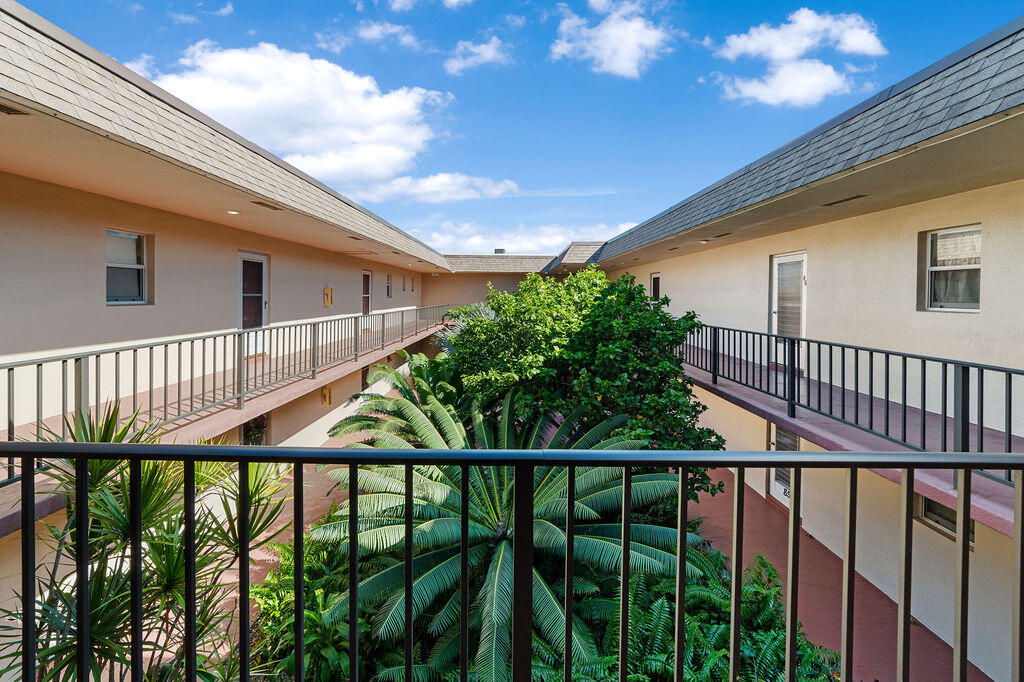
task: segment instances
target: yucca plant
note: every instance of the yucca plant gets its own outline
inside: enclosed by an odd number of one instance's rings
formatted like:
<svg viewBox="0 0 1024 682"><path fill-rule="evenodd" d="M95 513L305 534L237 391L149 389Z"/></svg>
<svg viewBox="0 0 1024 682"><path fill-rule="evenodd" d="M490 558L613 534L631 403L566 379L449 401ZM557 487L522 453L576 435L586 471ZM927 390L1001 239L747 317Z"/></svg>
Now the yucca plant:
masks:
<svg viewBox="0 0 1024 682"><path fill-rule="evenodd" d="M197 488L201 491L196 523L197 601L190 605L185 593L183 467L178 462L143 461L141 483L143 552L143 621L146 676L149 680L182 679L184 655L184 608L197 609L196 643L203 680L218 680L237 668L237 651L223 647L232 612L232 589L226 575L239 556L236 529L237 481L225 464L198 463L196 469ZM77 677L77 583L73 567L77 551L75 540L79 532L87 532L90 569L90 667L93 680L126 681L130 651L129 516L128 462L116 459L91 459L88 468L89 529L75 528L75 481L73 460L51 459L41 473L51 478L53 491L67 496L67 520L61 525L46 525L47 550L37 571L38 682L70 682ZM140 422L137 412L123 419L115 404L97 417L81 413L65 423L66 437L50 431L50 440L71 442L154 443L160 437L160 426ZM250 464L250 530L254 549L269 541L268 531L283 507L281 476L276 468ZM9 643L0 659L8 665L4 673L18 670L20 626L24 614L20 606L0 610L0 639Z"/></svg>

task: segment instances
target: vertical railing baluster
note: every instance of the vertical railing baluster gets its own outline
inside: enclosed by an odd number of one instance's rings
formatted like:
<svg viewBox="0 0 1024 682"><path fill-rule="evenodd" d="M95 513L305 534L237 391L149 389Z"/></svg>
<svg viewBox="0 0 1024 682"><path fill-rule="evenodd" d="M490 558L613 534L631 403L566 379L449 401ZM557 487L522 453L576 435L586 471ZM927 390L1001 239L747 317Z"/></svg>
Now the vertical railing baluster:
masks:
<svg viewBox="0 0 1024 682"><path fill-rule="evenodd" d="M953 677L954 682L967 682L969 669L968 652L970 558L971 542L971 517L972 469L962 468L959 473L957 484L956 552L956 579L954 589Z"/></svg>
<svg viewBox="0 0 1024 682"><path fill-rule="evenodd" d="M61 418L60 422L61 432L61 439L67 438L67 428L68 406L67 396L68 390L68 380L67 378L68 364L66 359L61 361Z"/></svg>
<svg viewBox="0 0 1024 682"><path fill-rule="evenodd" d="M885 408L884 421L884 432L887 437L890 433L890 424L891 420L890 409L890 400L891 382L890 363L891 353L885 353L884 358L884 370L885 378L884 401Z"/></svg>
<svg viewBox="0 0 1024 682"><path fill-rule="evenodd" d="M574 597L575 529L576 471L576 465L568 465L566 469L566 498L567 502L565 519L566 529L566 544L564 602L565 619L564 640L563 682L573 682L573 629Z"/></svg>
<svg viewBox="0 0 1024 682"><path fill-rule="evenodd" d="M921 449L927 449L926 417L927 413L927 362L923 357L920 361L921 378L920 376L920 408L921 412L920 417L921 445Z"/></svg>
<svg viewBox="0 0 1024 682"><path fill-rule="evenodd" d="M830 416L834 414L834 396L835 392L834 377L834 348L832 344L829 344L828 349L829 375L829 406L828 411Z"/></svg>
<svg viewBox="0 0 1024 682"><path fill-rule="evenodd" d="M470 658L469 635L470 589L469 548L469 516L470 512L469 471L468 465L462 464L460 468L460 495L461 499L460 512L460 662L460 682L468 682ZM571 543L568 548L571 553Z"/></svg>
<svg viewBox="0 0 1024 682"><path fill-rule="evenodd" d="M785 676L786 682L796 682L798 678L797 673L800 663L798 659L799 631L798 611L799 601L799 572L801 529L802 468L793 466L790 470L790 490L788 528L788 540L786 598L786 653Z"/></svg>
<svg viewBox="0 0 1024 682"><path fill-rule="evenodd" d="M34 458L30 455L22 455L21 460L21 530L22 634L21 679L31 682L36 679L36 555Z"/></svg>
<svg viewBox="0 0 1024 682"><path fill-rule="evenodd" d="M532 608L533 562L534 466L530 464L518 464L514 466L513 553L513 597L512 630L512 680L532 680Z"/></svg>
<svg viewBox="0 0 1024 682"><path fill-rule="evenodd" d="M182 412L182 345L180 341L176 345L176 353L177 357L176 370L177 398L177 405L176 416L180 416Z"/></svg>
<svg viewBox="0 0 1024 682"><path fill-rule="evenodd" d="M138 349L132 349L132 410L133 416L138 410Z"/></svg>
<svg viewBox="0 0 1024 682"><path fill-rule="evenodd" d="M129 503L130 587L131 613L130 617L131 645L130 674L132 682L144 682L145 676L144 660L143 600L142 521L142 458L132 456L129 461Z"/></svg>
<svg viewBox="0 0 1024 682"><path fill-rule="evenodd" d="M868 360L868 371L869 375L868 390L868 426L869 430L874 430L874 351L869 351Z"/></svg>
<svg viewBox="0 0 1024 682"><path fill-rule="evenodd" d="M349 602L350 677L351 682L357 682L360 678L360 656L358 610L358 584L359 568L358 545L359 518L358 499L359 495L358 480L358 465L350 463L349 468L349 568L348 572Z"/></svg>
<svg viewBox="0 0 1024 682"><path fill-rule="evenodd" d="M184 560L185 564L184 577L185 599L184 610L185 682L196 682L197 678L197 589L196 566L196 496L195 463L191 458L183 462L184 510ZM243 600L239 608L247 607Z"/></svg>
<svg viewBox="0 0 1024 682"><path fill-rule="evenodd" d="M797 377L799 357L798 356L799 350L796 338L789 338L785 340L787 345L786 384L787 414L790 418L795 417L795 409L797 397L798 382Z"/></svg>
<svg viewBox="0 0 1024 682"><path fill-rule="evenodd" d="M629 675L629 616L631 537L632 496L632 472L629 466L623 468L621 541L622 545L622 558L620 568L619 651L619 682L626 682Z"/></svg>
<svg viewBox="0 0 1024 682"><path fill-rule="evenodd" d="M114 382L113 407L119 407L120 395L120 360L121 352L114 352Z"/></svg>
<svg viewBox="0 0 1024 682"><path fill-rule="evenodd" d="M1012 452L1013 422L1012 399L1012 374L1007 371L1004 375L1004 380L1005 384L1004 389L1004 451L1008 453Z"/></svg>
<svg viewBox="0 0 1024 682"><path fill-rule="evenodd" d="M101 354L95 354L95 417L97 424L100 420L102 415L102 405L101 407L102 395L101 384L102 377Z"/></svg>
<svg viewBox="0 0 1024 682"><path fill-rule="evenodd" d="M43 365L37 362L36 367L36 424L35 432L36 440L42 440L43 422Z"/></svg>
<svg viewBox="0 0 1024 682"><path fill-rule="evenodd" d="M78 453L74 457L75 480L74 489L75 505L74 509L75 519L76 608L76 674L78 682L89 682L92 676L90 663L91 651L89 620L90 613L89 568L89 528L90 522L88 510L89 494L89 473L88 460L86 454Z"/></svg>
<svg viewBox="0 0 1024 682"><path fill-rule="evenodd" d="M412 465L405 465L405 492L404 519L405 524L404 543L405 564L404 569L404 603L405 639L404 644L405 680L413 680L413 658L414 636L413 609L414 587L414 573L413 569L414 551L413 498L414 473Z"/></svg>
<svg viewBox="0 0 1024 682"><path fill-rule="evenodd" d="M304 464L297 460L293 465L293 588L294 596L293 619L294 659L294 679L300 682L305 680L304 618L305 613L304 550ZM355 670L356 663L350 638L350 670ZM355 538L350 534L349 544L351 561L351 551Z"/></svg>
<svg viewBox="0 0 1024 682"><path fill-rule="evenodd" d="M860 377L860 353L858 348L854 348L854 355L853 359L854 365L854 385L853 390L854 412L854 424L860 425L860 385L859 381Z"/></svg>
<svg viewBox="0 0 1024 682"><path fill-rule="evenodd" d="M741 667L741 648L743 564L745 489L745 469L737 466L734 477L734 488L732 530L732 565L730 601L730 640L729 681L736 682L740 679Z"/></svg>
<svg viewBox="0 0 1024 682"><path fill-rule="evenodd" d="M250 505L250 481L248 461L242 460L238 462L238 523L237 534L239 542L239 630L240 682L250 682L250 653L251 643L249 602L250 596L250 553L249 549L250 539L250 521L249 517Z"/></svg>
<svg viewBox="0 0 1024 682"><path fill-rule="evenodd" d="M941 365L941 428L941 452L948 452L948 436L949 428L947 423L948 419L948 363L943 362Z"/></svg>
<svg viewBox="0 0 1024 682"><path fill-rule="evenodd" d="M674 646L674 682L684 682L685 676L686 600L686 575L688 540L688 505L689 501L688 488L688 467L682 466L678 469L679 486L677 504L677 538L676 559L677 563L676 576Z"/></svg>
<svg viewBox="0 0 1024 682"><path fill-rule="evenodd" d="M1024 629L1024 469L1015 471L1014 481L1013 542L1013 588L1011 646L1011 660L1012 682L1024 682L1024 638L1021 633Z"/></svg>
<svg viewBox="0 0 1024 682"><path fill-rule="evenodd" d="M984 452L984 370L979 366L976 371L977 382L976 395L976 408L977 428L976 432L977 436L977 452Z"/></svg>
<svg viewBox="0 0 1024 682"><path fill-rule="evenodd" d="M897 667L897 682L910 682L910 657L912 614L913 526L914 520L914 490L915 470L911 468L902 469L901 482L899 565L897 637L896 663Z"/></svg>
<svg viewBox="0 0 1024 682"><path fill-rule="evenodd" d="M844 550L842 574L841 640L840 647L840 674L841 682L853 682L853 662L854 640L856 563L858 482L858 469L850 467L846 473L846 497Z"/></svg>
<svg viewBox="0 0 1024 682"><path fill-rule="evenodd" d="M195 408L195 370L194 353L195 345L194 340L190 340L189 343L189 389L189 409L191 413Z"/></svg>
<svg viewBox="0 0 1024 682"><path fill-rule="evenodd" d="M720 329L717 327L712 328L711 347L711 365L712 383L717 385L719 376L719 354L720 356L719 345Z"/></svg>
<svg viewBox="0 0 1024 682"><path fill-rule="evenodd" d="M907 422L908 400L908 373L907 371L908 359L905 355L901 357L901 438L902 442L907 443Z"/></svg>
<svg viewBox="0 0 1024 682"><path fill-rule="evenodd" d="M202 355L201 362L201 372L202 376L201 385L201 393L200 408L205 407L206 403L206 394L207 344L207 339L203 337L201 344L201 351Z"/></svg>
<svg viewBox="0 0 1024 682"><path fill-rule="evenodd" d="M969 436L970 432L970 366L959 364L953 364L953 452L970 452Z"/></svg>

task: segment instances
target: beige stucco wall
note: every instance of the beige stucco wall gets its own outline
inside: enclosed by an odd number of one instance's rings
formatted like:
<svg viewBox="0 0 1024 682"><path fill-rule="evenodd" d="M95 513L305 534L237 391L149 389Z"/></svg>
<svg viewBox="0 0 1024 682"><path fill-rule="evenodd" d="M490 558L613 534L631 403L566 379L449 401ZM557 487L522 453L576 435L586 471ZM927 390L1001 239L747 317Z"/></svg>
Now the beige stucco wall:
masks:
<svg viewBox="0 0 1024 682"><path fill-rule="evenodd" d="M422 276L423 288L421 296L422 305L436 305L445 304L464 305L484 300L488 291L488 282L496 289L509 291L517 289L525 275L521 273L441 273L436 276L426 275Z"/></svg>
<svg viewBox="0 0 1024 682"><path fill-rule="evenodd" d="M1009 636L1012 612L1012 539L986 526L976 524L976 539L971 559L969 659L995 680L1010 679ZM895 602L899 569L899 485L873 472L865 470L859 473L857 571ZM952 538L919 520L914 525L913 586L912 615L947 642L953 641L955 547ZM803 480L802 522L804 530L841 558L843 552L845 515L845 469L805 469ZM702 424L713 428L727 439L727 451L765 450L768 422L702 389L695 389L696 396L710 408L701 419ZM748 485L763 496L767 494L769 470L751 467L745 471ZM822 451L818 446L801 439L801 451Z"/></svg>
<svg viewBox="0 0 1024 682"><path fill-rule="evenodd" d="M373 272L372 309L383 310L420 305L421 274L273 238L0 172L0 291L4 291L3 314L8 323L0 339L0 356L27 351L38 351L236 328L239 322L239 251L268 254L269 323L359 312L362 269ZM115 229L146 234L151 238L153 281L151 305L107 306L105 299L105 229ZM323 288L334 287L334 306L323 306ZM392 274L392 298L385 297L386 274Z"/></svg>
<svg viewBox="0 0 1024 682"><path fill-rule="evenodd" d="M769 317L770 256L800 251L807 252L807 294L806 333L808 337L1024 368L1024 348L1019 341L1024 328L1021 304L1020 256L1024 251L1024 181L1019 181L718 248L711 244L703 251L630 268L640 283L649 283L651 273L661 272L661 293L670 297L675 314L694 309L706 323L766 331ZM919 232L976 223L982 228L982 256L981 311L974 313L917 310Z"/></svg>

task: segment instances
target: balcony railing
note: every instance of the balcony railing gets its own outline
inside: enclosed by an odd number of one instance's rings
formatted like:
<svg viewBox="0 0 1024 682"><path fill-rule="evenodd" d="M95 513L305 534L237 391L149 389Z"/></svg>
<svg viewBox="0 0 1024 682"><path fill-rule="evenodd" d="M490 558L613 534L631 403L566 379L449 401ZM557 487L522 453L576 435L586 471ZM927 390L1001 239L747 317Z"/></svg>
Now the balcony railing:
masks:
<svg viewBox="0 0 1024 682"><path fill-rule="evenodd" d="M1024 388L1024 370L841 343L722 327L705 326L696 330L679 354L684 362L710 374L712 384L724 379L785 401L789 417L795 416L797 408L823 415L916 451L977 452L997 451L1024 453L1024 401L1013 402ZM1008 470L996 478L1009 481Z"/></svg>
<svg viewBox="0 0 1024 682"><path fill-rule="evenodd" d="M6 440L40 439L50 431L67 436L65 417L92 412L97 415L115 403L123 416L139 411L141 419L170 424L225 405L243 408L245 401L279 384L304 376L315 378L319 372L440 325L450 306L437 305L428 307L298 321L255 328L173 338L74 353L0 363L0 380L7 390L0 394L0 413L6 416ZM8 460L6 471L0 470L0 486L14 480L14 463Z"/></svg>
<svg viewBox="0 0 1024 682"><path fill-rule="evenodd" d="M196 680L196 464L202 462L238 463L239 492L237 526L240 566L250 565L249 472L250 463L277 463L294 469L294 518L301 519L304 508L303 464L347 466L350 504L349 533L359 532L359 465L404 465L405 596L414 594L413 508L416 502L412 468L417 465L450 465L460 467L460 636L459 680L470 680L469 625L469 466L508 466L513 471L514 503L511 532L513 544L512 680L528 682L532 676L534 473L536 467L567 467L565 535L568 543L563 603L572 603L576 467L623 467L621 539L634 539L631 527L633 467L667 467L685 477L691 467L736 467L731 557L743 561L745 467L791 467L786 632L786 680L795 679L799 592L802 473L804 468L846 469L842 598L841 679L852 680L854 642L853 613L856 561L858 478L861 469L894 468L903 470L899 517L895 519L901 530L896 679L910 680L911 579L914 469L954 468L960 470L955 541L956 571L954 603L953 680L967 680L971 471L984 468L1017 470L1014 525L1017 542L1012 565L1013 625L1005 640L1016 672L1024 662L1021 623L1024 499L1023 460L1013 454L893 453L798 453L563 451L457 451L227 447L223 446L0 443L0 456L13 457L24 471L59 458L75 471L68 506L76 528L89 528L89 463L99 458L127 462L129 479L127 501L131 618L131 654L127 662L133 681L143 681L143 653L148 647L142 621L142 463L150 459L183 463L184 536L184 680ZM22 506L21 591L21 680L34 680L37 673L37 623L44 615L36 582L35 514L31 501L36 495L34 475L21 477ZM71 633L77 646L77 681L89 681L94 655L90 639L90 591L77 588ZM297 679L303 679L306 592L303 577L303 523L295 523L294 633ZM348 568L350 661L350 680L359 680L358 555L351 554ZM240 603L237 636L243 682L250 680L249 570L241 570L238 581ZM733 569L731 584L730 680L739 680L742 571ZM674 652L684 652L686 613L685 570L676 571ZM90 584L90 533L74 533L75 586ZM405 598L404 662L406 680L413 680L413 599ZM618 680L627 680L626 654L630 635L627 598L621 602ZM620 595L630 594L630 543L625 542L620 567ZM688 518L685 485L679 487L677 533L684 539ZM572 680L572 620L565 629L564 680ZM687 542L676 542L676 566L686 566ZM683 656L675 655L675 680L683 680Z"/></svg>

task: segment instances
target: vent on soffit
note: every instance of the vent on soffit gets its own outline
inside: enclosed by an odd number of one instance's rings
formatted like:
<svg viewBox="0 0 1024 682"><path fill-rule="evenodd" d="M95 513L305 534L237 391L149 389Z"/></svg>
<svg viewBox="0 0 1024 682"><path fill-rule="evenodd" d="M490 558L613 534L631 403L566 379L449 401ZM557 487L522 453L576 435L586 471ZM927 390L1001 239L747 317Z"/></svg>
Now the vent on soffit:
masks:
<svg viewBox="0 0 1024 682"><path fill-rule="evenodd" d="M858 194L852 196L841 199L823 204L821 205L824 207L830 207L864 198L868 196L863 194Z"/></svg>
<svg viewBox="0 0 1024 682"><path fill-rule="evenodd" d="M283 210L282 208L269 203L263 201L255 200L250 203L275 211L279 211Z"/></svg>
<svg viewBox="0 0 1024 682"><path fill-rule="evenodd" d="M0 102L0 113L7 115L28 115L27 112L22 111L6 105Z"/></svg>

